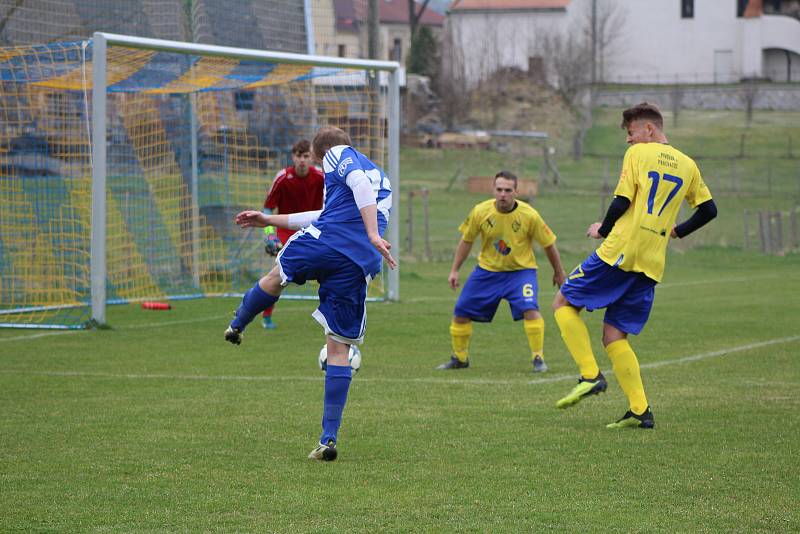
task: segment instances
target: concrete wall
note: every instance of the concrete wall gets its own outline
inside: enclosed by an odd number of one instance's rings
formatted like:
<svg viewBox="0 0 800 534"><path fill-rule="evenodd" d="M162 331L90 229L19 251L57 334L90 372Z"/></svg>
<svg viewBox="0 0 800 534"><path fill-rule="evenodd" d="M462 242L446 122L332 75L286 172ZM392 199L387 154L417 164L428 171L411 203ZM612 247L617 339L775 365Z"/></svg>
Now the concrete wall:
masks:
<svg viewBox="0 0 800 534"><path fill-rule="evenodd" d="M679 87L681 93L676 93L675 88L653 89L630 91L600 91L596 96L597 105L623 109L644 101L655 103L665 111L672 109L673 99L678 98L682 109L727 109L744 110L745 102L745 86L722 86L720 87ZM753 103L754 109L795 111L800 110L800 87L789 85L757 84Z"/></svg>

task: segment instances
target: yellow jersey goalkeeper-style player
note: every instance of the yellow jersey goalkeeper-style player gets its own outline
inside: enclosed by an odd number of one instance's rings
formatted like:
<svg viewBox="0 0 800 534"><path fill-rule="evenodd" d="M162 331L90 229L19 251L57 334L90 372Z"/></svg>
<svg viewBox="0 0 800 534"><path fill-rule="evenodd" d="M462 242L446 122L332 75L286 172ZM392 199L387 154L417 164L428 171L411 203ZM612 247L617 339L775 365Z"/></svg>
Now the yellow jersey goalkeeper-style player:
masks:
<svg viewBox="0 0 800 534"><path fill-rule="evenodd" d="M598 222L589 226L587 236L597 239L605 238L600 247L570 274L553 301L553 306L562 337L580 372L579 384L556 404L560 409L575 405L587 396L605 391L607 384L592 352L588 331L578 311L605 308L603 342L615 375L629 402L628 412L607 428L654 428L654 418L643 388L638 360L627 339L629 334L637 334L643 329L652 308L655 286L662 278L668 239L684 237L712 220L717 214L716 206L695 162L677 149L669 145L663 130L663 118L657 106L644 102L624 111L621 127L627 131L627 143L631 146L626 152L615 196L602 223ZM688 220L675 226L681 203L685 200L695 211Z"/></svg>

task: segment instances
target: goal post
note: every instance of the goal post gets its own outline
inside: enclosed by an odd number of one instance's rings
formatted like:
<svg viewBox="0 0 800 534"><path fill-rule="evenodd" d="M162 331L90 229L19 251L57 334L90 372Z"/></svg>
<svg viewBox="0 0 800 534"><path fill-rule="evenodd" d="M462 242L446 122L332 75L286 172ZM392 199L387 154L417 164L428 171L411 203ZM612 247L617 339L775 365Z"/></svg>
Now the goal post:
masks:
<svg viewBox="0 0 800 534"><path fill-rule="evenodd" d="M291 144L303 137L310 139L321 125L332 124L349 131L355 146L388 172L393 188L393 213L386 237L399 252L399 89L403 72L398 63L263 51L98 33L90 41L0 49L0 108L7 116L0 133L0 259L4 277L0 290L0 325L45 328L76 328L105 323L107 303L239 295L270 267L260 232L235 228L232 215L244 208L260 209L273 176L290 162ZM370 287L369 299L399 300L399 271L386 269ZM284 298L315 299L315 287L289 287ZM48 167L44 170L25 164L25 157L38 151L34 160Z"/></svg>

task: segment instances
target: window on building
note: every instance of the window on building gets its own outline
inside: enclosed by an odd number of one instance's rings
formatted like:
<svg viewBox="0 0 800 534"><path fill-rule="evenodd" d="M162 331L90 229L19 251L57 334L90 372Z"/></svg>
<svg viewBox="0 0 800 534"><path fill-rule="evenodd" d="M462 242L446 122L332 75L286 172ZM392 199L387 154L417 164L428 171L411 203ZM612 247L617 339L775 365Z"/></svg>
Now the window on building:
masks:
<svg viewBox="0 0 800 534"><path fill-rule="evenodd" d="M401 62L402 58L402 39L398 38L394 38L393 45L389 52L389 59L393 61Z"/></svg>
<svg viewBox="0 0 800 534"><path fill-rule="evenodd" d="M254 97L254 93L250 91L237 91L235 94L235 106L237 110L244 111L248 111L253 109Z"/></svg>
<svg viewBox="0 0 800 534"><path fill-rule="evenodd" d="M737 17L743 17L745 11L748 3L748 0L737 0Z"/></svg>
<svg viewBox="0 0 800 534"><path fill-rule="evenodd" d="M339 44L338 47L338 57L346 57L346 45L342 44Z"/></svg>
<svg viewBox="0 0 800 534"><path fill-rule="evenodd" d="M782 0L765 0L763 3L763 12L766 14L781 14Z"/></svg>
<svg viewBox="0 0 800 534"><path fill-rule="evenodd" d="M681 0L681 18L690 18L688 19L694 18L694 0Z"/></svg>

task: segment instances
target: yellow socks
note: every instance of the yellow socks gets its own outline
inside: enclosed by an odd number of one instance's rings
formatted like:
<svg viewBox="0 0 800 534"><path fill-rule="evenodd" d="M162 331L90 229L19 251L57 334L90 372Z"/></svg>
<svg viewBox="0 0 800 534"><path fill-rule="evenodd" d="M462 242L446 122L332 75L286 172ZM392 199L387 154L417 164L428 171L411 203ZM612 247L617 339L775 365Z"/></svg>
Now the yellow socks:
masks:
<svg viewBox="0 0 800 534"><path fill-rule="evenodd" d="M460 324L453 321L450 325L450 330L453 354L462 362L466 362L468 358L468 352L469 344L473 329L471 323Z"/></svg>
<svg viewBox="0 0 800 534"><path fill-rule="evenodd" d="M562 338L579 369L580 373L583 378L591 379L596 377L600 371L592 351L588 330L576 309L570 306L563 306L555 311L555 318L560 330Z"/></svg>
<svg viewBox="0 0 800 534"><path fill-rule="evenodd" d="M523 322L524 330L530 347L532 360L537 356L543 358L544 328L544 322L543 318L529 320L525 319Z"/></svg>
<svg viewBox="0 0 800 534"><path fill-rule="evenodd" d="M638 360L627 339L622 339L611 343L605 348L612 363L614 373L622 389L629 401L630 409L634 414L639 415L643 414L647 408L648 404L643 387Z"/></svg>

